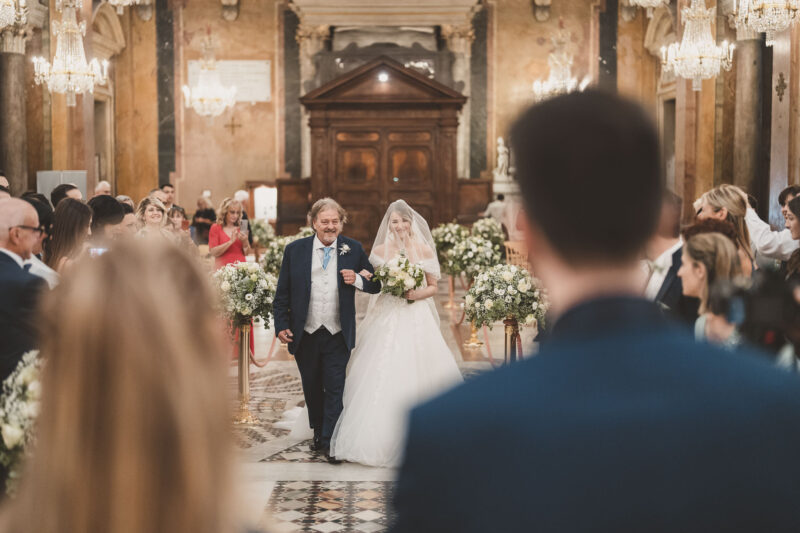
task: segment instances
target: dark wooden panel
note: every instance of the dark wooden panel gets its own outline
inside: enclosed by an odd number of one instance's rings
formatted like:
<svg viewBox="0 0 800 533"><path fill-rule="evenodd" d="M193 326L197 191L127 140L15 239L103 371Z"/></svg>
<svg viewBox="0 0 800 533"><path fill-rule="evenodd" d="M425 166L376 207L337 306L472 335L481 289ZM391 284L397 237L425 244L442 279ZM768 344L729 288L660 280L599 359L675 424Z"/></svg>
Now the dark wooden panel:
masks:
<svg viewBox="0 0 800 533"><path fill-rule="evenodd" d="M352 131L341 131L336 134L336 140L343 142L377 142L380 138L380 133L376 132Z"/></svg>
<svg viewBox="0 0 800 533"><path fill-rule="evenodd" d="M394 142L413 142L411 143L427 142L431 141L432 137L431 132L427 131L418 131L414 132L391 132L388 137L389 141Z"/></svg>
<svg viewBox="0 0 800 533"><path fill-rule="evenodd" d="M310 208L311 185L310 180L292 179L278 179L276 183L278 200L276 230L279 235L286 235L295 233L298 228L306 224L306 216Z"/></svg>
<svg viewBox="0 0 800 533"><path fill-rule="evenodd" d="M457 218L460 223L468 224L474 222L478 217L478 213L484 210L492 198L492 181L481 179L463 179L458 181L458 209Z"/></svg>
<svg viewBox="0 0 800 533"><path fill-rule="evenodd" d="M336 189L353 186L364 187L375 186L380 170L380 150L375 147L350 147L338 145L336 149L336 168L335 172L336 184Z"/></svg>
<svg viewBox="0 0 800 533"><path fill-rule="evenodd" d="M392 186L428 188L432 187L432 161L430 148L421 146L409 147L390 147L390 183Z"/></svg>
<svg viewBox="0 0 800 533"><path fill-rule="evenodd" d="M357 240L363 244L367 249L371 248L379 226L384 214L384 210L378 204L367 205L363 204L351 205L344 203L343 206L348 212L348 223L345 227L344 232L347 236Z"/></svg>

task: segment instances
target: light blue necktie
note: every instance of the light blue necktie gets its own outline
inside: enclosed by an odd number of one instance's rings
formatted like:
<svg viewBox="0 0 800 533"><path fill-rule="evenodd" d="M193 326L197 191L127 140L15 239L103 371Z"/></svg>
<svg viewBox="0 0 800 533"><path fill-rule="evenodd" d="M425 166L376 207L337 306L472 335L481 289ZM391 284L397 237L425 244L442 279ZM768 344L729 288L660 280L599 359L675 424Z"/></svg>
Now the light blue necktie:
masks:
<svg viewBox="0 0 800 533"><path fill-rule="evenodd" d="M323 269L326 270L328 265L331 258L331 253L333 249L333 247L329 246L323 248L324 252L324 255L322 263Z"/></svg>

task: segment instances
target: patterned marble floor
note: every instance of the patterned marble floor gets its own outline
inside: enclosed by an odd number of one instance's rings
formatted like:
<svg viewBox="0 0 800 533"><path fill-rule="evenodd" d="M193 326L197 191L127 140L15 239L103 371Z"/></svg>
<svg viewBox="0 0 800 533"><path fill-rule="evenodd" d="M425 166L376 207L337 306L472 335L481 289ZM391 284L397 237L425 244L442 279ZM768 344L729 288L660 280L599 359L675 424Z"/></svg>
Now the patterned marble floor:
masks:
<svg viewBox="0 0 800 533"><path fill-rule="evenodd" d="M240 485L243 522L267 532L347 532L368 533L385 531L392 519L391 494L395 472L390 469L375 468L354 464L330 465L309 449L309 441L291 436L289 430L275 427L287 410L304 405L300 377L292 357L283 347L275 346L270 356L272 332L256 326L255 331L256 356L259 361L269 360L262 369L251 364L251 394L250 409L259 424L236 428L236 442L240 451ZM466 381L503 363L503 335L502 326L480 333L480 338L488 342L488 346L470 349L462 347L470 332L468 325L459 322L461 310L447 311L443 306L447 299L446 285L442 283L437 304L441 322L441 330ZM523 346L530 347L534 331L523 330ZM366 306L366 298L361 295L357 300L360 320ZM236 368L232 365L230 376L232 392L236 387ZM460 301L463 291L458 291L455 300Z"/></svg>

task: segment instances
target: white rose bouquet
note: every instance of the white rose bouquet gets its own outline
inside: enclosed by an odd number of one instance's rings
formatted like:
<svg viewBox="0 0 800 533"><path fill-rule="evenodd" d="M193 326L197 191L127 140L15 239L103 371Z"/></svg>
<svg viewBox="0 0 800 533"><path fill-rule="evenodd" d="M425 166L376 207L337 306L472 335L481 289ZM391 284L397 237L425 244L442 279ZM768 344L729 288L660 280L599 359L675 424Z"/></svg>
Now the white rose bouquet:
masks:
<svg viewBox="0 0 800 533"><path fill-rule="evenodd" d="M470 236L455 245L446 255L446 269L453 274L465 273L469 279L473 279L480 273L501 262L502 258L499 246L483 238L474 236Z"/></svg>
<svg viewBox="0 0 800 533"><path fill-rule="evenodd" d="M424 287L425 272L422 266L416 263L411 263L409 259L402 254L397 264L384 264L375 270L373 280L378 280L382 283L380 292L402 298L407 291ZM414 300L407 300L408 303L414 303Z"/></svg>
<svg viewBox="0 0 800 533"><path fill-rule="evenodd" d="M252 221L250 226L253 238L253 244L258 248L266 248L271 241L271 240L275 238L275 231L271 224L262 219L257 219Z"/></svg>
<svg viewBox="0 0 800 533"><path fill-rule="evenodd" d="M504 256L505 248L504 250L505 236L501 224L491 217L481 218L474 223L471 230L471 234L489 241L500 247L501 252Z"/></svg>
<svg viewBox="0 0 800 533"><path fill-rule="evenodd" d="M223 310L235 325L248 324L251 319L259 318L267 322L271 319L273 308L273 303L277 285L277 278L272 274L268 273L259 265L255 263L237 262L223 267L214 273L213 279L221 294Z"/></svg>
<svg viewBox="0 0 800 533"><path fill-rule="evenodd" d="M451 272L447 270L447 266L446 253L450 250L458 243L469 237L469 230L465 227L454 222L439 225L431 231L432 236L436 247L440 265L444 272L451 275L456 275L461 272Z"/></svg>
<svg viewBox="0 0 800 533"><path fill-rule="evenodd" d="M261 264L265 271L276 276L279 274L283 258L285 247L291 242L296 240L297 236L281 236L273 239L269 242L261 259Z"/></svg>
<svg viewBox="0 0 800 533"><path fill-rule="evenodd" d="M527 270L511 265L500 264L493 267L477 276L465 297L465 315L477 327L487 325L491 328L494 323L509 318L516 319L518 323L531 324L538 321L539 327L544 327L545 314L548 306L545 292Z"/></svg>
<svg viewBox="0 0 800 533"><path fill-rule="evenodd" d="M14 371L2 384L2 393L0 399L0 462L7 471L6 491L9 495L15 493L21 464L34 440L34 426L38 415L41 392L40 377L43 361L38 355L38 351L30 351L23 355L21 360Z"/></svg>

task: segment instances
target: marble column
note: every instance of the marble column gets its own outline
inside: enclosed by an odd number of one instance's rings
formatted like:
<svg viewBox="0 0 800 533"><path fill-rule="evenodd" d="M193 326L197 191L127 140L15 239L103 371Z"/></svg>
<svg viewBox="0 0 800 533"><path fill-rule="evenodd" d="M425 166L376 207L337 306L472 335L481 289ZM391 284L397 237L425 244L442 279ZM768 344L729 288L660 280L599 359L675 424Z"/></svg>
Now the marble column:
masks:
<svg viewBox="0 0 800 533"><path fill-rule="evenodd" d="M762 98L761 89L762 67L761 42L758 34L740 29L737 33L738 40L735 53L736 85L734 141L733 183L752 193L757 192L760 154L762 120L761 115Z"/></svg>
<svg viewBox="0 0 800 533"><path fill-rule="evenodd" d="M299 97L304 95L312 89L307 87L308 82L312 82L316 74L316 68L314 64L314 56L322 50L330 34L330 26L324 25L312 26L305 24L302 21L298 28L296 38L300 48L300 93ZM301 178L309 178L311 174L311 132L307 110L303 107L301 111Z"/></svg>
<svg viewBox="0 0 800 533"><path fill-rule="evenodd" d="M25 49L24 30L5 30L0 39L0 165L9 181L13 195L17 196L28 190L26 113L25 100Z"/></svg>
<svg viewBox="0 0 800 533"><path fill-rule="evenodd" d="M789 30L775 34L775 42L773 46L773 60L771 89L772 93L771 102L771 132L769 174L769 222L777 226L782 226L784 222L778 199L780 192L788 185L791 119L791 94L789 90L789 81L792 77L791 58L791 38Z"/></svg>
<svg viewBox="0 0 800 533"><path fill-rule="evenodd" d="M450 50L454 53L453 72L453 78L455 82L464 82L464 87L461 93L469 98L471 93L471 68L470 64L471 54L471 46L475 36L471 22L459 26L447 25L442 26L441 30ZM461 110L457 136L457 178L465 178L470 176L470 106L468 102Z"/></svg>

